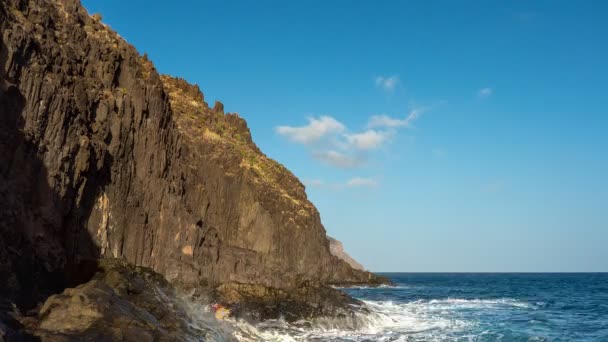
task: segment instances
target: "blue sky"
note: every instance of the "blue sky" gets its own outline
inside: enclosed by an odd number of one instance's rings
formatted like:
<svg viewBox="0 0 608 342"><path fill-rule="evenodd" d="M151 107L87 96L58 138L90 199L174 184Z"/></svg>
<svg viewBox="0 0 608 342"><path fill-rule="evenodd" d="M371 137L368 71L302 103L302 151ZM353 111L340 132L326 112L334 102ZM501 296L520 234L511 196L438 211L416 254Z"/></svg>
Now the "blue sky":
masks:
<svg viewBox="0 0 608 342"><path fill-rule="evenodd" d="M347 251L372 271L608 271L608 40L608 1L217 1L83 0L90 13L101 13L104 21L154 61L160 72L183 77L201 86L207 102L222 100L227 111L237 112L247 120L257 145L268 155L285 165L307 184L307 193L319 210L328 233L344 242Z"/></svg>

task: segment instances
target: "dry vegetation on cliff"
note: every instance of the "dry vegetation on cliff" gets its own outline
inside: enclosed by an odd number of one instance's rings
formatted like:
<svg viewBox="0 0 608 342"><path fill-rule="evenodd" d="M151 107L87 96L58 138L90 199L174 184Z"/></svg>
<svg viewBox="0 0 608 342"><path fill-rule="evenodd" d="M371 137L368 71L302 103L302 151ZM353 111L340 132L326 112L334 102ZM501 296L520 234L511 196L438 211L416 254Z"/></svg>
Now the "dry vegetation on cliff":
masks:
<svg viewBox="0 0 608 342"><path fill-rule="evenodd" d="M171 104L179 130L193 143L204 143L214 145L215 151L210 157L219 159L225 157L226 153L237 155L241 160L238 166L249 170L253 180L259 182L261 186L270 187L280 193L282 197L290 201L296 206L302 206L296 212L301 215L308 215L313 206L306 198L304 187L284 166L262 153L253 141L245 120L236 113L224 113L223 104L217 101L212 109L204 100L204 96L198 86L190 84L183 79L165 75L161 76L165 89L169 95ZM227 173L235 172L235 168L228 168Z"/></svg>

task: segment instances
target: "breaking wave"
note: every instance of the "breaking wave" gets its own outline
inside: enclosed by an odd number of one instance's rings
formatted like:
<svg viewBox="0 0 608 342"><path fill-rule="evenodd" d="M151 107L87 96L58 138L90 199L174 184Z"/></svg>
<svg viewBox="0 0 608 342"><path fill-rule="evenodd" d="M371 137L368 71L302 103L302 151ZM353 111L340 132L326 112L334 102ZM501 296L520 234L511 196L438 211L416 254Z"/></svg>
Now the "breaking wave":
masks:
<svg viewBox="0 0 608 342"><path fill-rule="evenodd" d="M252 324L242 320L229 319L225 321L217 321L206 307L190 306L190 311L198 322L214 333L208 336L217 341L329 341L393 341L442 340L454 337L475 325L475 321L463 319L456 313L461 310L488 310L506 308L530 308L529 304L506 298L502 299L488 300L475 299L471 300L463 299L419 300L408 303L397 303L390 301L364 301L369 313L356 313L353 317L333 318L320 318L309 321L300 321L289 323L282 319L265 321L257 324Z"/></svg>
<svg viewBox="0 0 608 342"><path fill-rule="evenodd" d="M347 288L342 290L350 295L363 301L366 308L349 317L333 318L319 318L307 321L287 322L283 319L271 320L253 324L242 320L230 319L218 322L205 306L191 304L187 311L191 313L198 330L206 332L205 341L331 341L335 342L392 341L551 341L556 340L579 341L608 341L608 310L605 305L608 291L608 275L602 274L392 274L392 279L400 286L389 288Z"/></svg>

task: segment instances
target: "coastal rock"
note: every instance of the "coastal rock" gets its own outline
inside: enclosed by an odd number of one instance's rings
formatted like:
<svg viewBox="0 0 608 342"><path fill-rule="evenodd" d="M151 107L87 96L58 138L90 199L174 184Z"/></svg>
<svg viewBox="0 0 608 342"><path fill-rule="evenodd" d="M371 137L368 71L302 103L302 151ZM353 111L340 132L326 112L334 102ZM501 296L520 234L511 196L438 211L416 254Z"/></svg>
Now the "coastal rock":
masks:
<svg viewBox="0 0 608 342"><path fill-rule="evenodd" d="M258 322L279 317L288 322L311 319L324 316L337 318L344 317L352 317L355 307L358 312L366 312L363 303L348 296L342 292L328 286L304 286L288 290L289 291L256 285L229 283L231 284L223 284L216 289L216 298L231 308L232 315L253 322Z"/></svg>
<svg viewBox="0 0 608 342"><path fill-rule="evenodd" d="M354 269L364 271L364 267L349 255L344 249L343 243L333 238L328 236L328 238L330 245L330 252L335 256L346 262Z"/></svg>
<svg viewBox="0 0 608 342"><path fill-rule="evenodd" d="M75 288L69 288L60 294L53 295L46 300L39 313L39 321L28 327L29 333L43 341L191 341L207 340L211 332L195 328L181 304L177 299L173 289L164 278L146 268L130 266L117 260L101 260L98 271L92 280Z"/></svg>
<svg viewBox="0 0 608 342"><path fill-rule="evenodd" d="M221 102L209 109L199 88L179 79L159 75L151 62L96 18L90 17L77 0L7 0L0 2L0 204L0 298L16 305L21 312L33 310L49 296L87 281L91 277L76 266L103 257L122 259L131 264L146 267L164 276L173 284L185 289L218 288L225 284L241 284L269 289L267 294L256 301L274 303L281 293L303 288L322 294L327 284L384 283L386 279L352 268L348 263L333 255L317 210L307 198L303 184L283 166L265 156L254 144L246 122L238 114L225 114ZM69 293L60 298L65 302L75 295ZM88 287L73 291L86 291L94 291ZM241 298L255 301L249 294Z"/></svg>

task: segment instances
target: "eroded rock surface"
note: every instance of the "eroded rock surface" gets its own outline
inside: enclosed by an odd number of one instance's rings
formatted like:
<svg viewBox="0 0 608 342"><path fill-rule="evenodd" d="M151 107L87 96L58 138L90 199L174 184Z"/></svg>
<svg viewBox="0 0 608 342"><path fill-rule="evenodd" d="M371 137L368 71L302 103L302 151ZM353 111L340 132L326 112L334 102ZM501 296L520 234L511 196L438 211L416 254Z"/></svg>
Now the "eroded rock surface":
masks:
<svg viewBox="0 0 608 342"><path fill-rule="evenodd" d="M215 289L216 297L232 310L232 315L253 322L258 322L279 317L289 322L312 319L318 317L331 317L335 318L346 317L352 317L355 310L361 312L367 311L363 303L348 296L344 293L333 288L325 286L304 286L287 290L263 287L258 285L240 284L224 284Z"/></svg>
<svg viewBox="0 0 608 342"><path fill-rule="evenodd" d="M330 251L332 254L348 263L354 269L363 271L364 267L349 255L345 250L342 242L331 237L328 238L330 245Z"/></svg>
<svg viewBox="0 0 608 342"><path fill-rule="evenodd" d="M84 282L89 276L72 271L74 265L101 257L120 258L134 265L148 267L182 288L248 285L269 289L261 300L272 302L274 294L301 288L320 288L327 284L377 283L385 281L370 273L356 270L330 253L328 241L317 211L307 198L303 184L281 165L265 156L254 144L246 122L236 114L225 114L221 102L209 107L199 89L183 80L159 75L150 61L96 18L89 16L77 0L5 0L0 3L0 204L0 298L23 311L32 310L49 295Z"/></svg>
<svg viewBox="0 0 608 342"><path fill-rule="evenodd" d="M214 321L213 314L209 312L204 315L208 321L194 320L188 307L172 286L160 275L146 268L132 266L123 261L112 259L101 259L96 265L96 272L91 280L74 288L65 289L62 293L53 295L47 299L36 314L25 316L13 310L7 314L12 324L12 330L6 335L8 326L0 327L0 340L15 341L33 341L56 342L81 341L130 341L134 342L149 341L180 341L184 342L205 341L231 341L235 339Z"/></svg>
<svg viewBox="0 0 608 342"><path fill-rule="evenodd" d="M133 267L117 260L101 260L99 272L90 281L75 288L69 288L60 294L49 297L39 311L38 320L28 328L30 334L44 341L191 341L208 340L212 332L194 328L190 318L178 300L174 290L164 278L148 269L140 267ZM29 320L23 319L26 325Z"/></svg>

